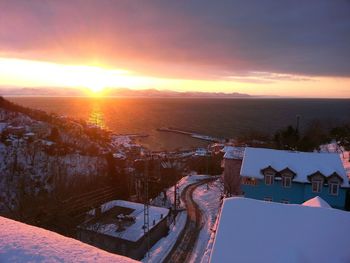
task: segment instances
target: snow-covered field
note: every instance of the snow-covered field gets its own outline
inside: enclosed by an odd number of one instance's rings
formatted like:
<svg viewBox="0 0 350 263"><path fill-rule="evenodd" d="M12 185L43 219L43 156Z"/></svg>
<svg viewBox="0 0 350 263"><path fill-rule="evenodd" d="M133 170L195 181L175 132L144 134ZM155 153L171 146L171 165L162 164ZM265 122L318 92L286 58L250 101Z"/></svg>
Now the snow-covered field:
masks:
<svg viewBox="0 0 350 263"><path fill-rule="evenodd" d="M148 259L146 256L141 262L153 262L158 263L163 261L174 246L178 237L181 233L184 228L186 223L187 215L186 210L178 214L176 218L176 223L175 225L172 223L169 228L169 234L165 237L160 240L151 248ZM190 175L182 178L179 182L179 193L181 194L184 189L188 186L202 180L210 178L210 176L204 175ZM166 192L167 196L167 199L164 205L166 207L170 207L173 202L174 192L174 187L170 187ZM153 205L163 205L163 197L159 196L150 203ZM181 207L185 208L183 203L181 199Z"/></svg>
<svg viewBox="0 0 350 263"><path fill-rule="evenodd" d="M350 213L336 209L299 205L268 202L245 198L236 197L225 199L223 205L216 237L211 257L211 262L267 262L271 263L278 262L311 262L326 263L330 262L339 263L350 262L350 252L349 248L350 238Z"/></svg>
<svg viewBox="0 0 350 263"><path fill-rule="evenodd" d="M128 263L137 261L118 255L109 253L89 245L83 243L74 239L68 238L47 230L25 224L2 217L0 217L0 262L4 263L7 262L100 262L102 263L115 262Z"/></svg>

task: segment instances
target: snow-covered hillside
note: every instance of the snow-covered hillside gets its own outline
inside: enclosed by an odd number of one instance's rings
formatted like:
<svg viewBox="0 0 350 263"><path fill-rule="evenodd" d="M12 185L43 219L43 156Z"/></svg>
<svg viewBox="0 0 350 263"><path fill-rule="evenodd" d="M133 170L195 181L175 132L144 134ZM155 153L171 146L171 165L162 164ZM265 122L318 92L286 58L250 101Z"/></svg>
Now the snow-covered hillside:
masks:
<svg viewBox="0 0 350 263"><path fill-rule="evenodd" d="M44 199L55 191L55 199L59 195L67 197L67 193L78 194L74 191L78 188L86 189L98 182L103 184L112 173L111 166L119 171L124 168L115 165L113 160L122 158L126 159L131 151L132 140L126 136L117 136L104 129L92 124L62 116L55 115L32 109L28 109L10 102L0 96L0 213L12 214L24 206L23 202L40 196Z"/></svg>
<svg viewBox="0 0 350 263"><path fill-rule="evenodd" d="M2 217L0 217L0 262L86 262L115 262L126 263L137 262L133 260L122 256L109 253L76 240L62 236L56 233L28 225Z"/></svg>

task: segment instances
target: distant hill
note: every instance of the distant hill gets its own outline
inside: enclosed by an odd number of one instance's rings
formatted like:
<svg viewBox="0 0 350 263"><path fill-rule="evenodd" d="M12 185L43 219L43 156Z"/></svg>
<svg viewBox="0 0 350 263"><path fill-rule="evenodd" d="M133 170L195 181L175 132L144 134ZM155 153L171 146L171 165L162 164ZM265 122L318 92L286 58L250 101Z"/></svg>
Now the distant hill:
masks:
<svg viewBox="0 0 350 263"><path fill-rule="evenodd" d="M179 97L194 98L243 98L262 97L260 96L252 96L248 94L233 92L234 93L212 92L197 92L193 91L185 92L181 92L169 90L161 90L153 89L139 90L135 90L127 88L107 88L105 91L105 96L118 97L137 97L160 98L175 98ZM83 89L73 88L56 88L52 87L46 88L20 88L4 87L0 87L0 95L5 96L65 96L72 97L87 96L87 92Z"/></svg>
<svg viewBox="0 0 350 263"><path fill-rule="evenodd" d="M181 92L169 90L145 89L147 90L134 90L126 88L115 88L111 89L107 92L109 96L132 97L157 97L162 98L167 97L165 98L178 97L190 97L197 98L195 97L204 98L244 98L251 97L250 95L236 92L232 93L212 92L192 92L194 91L186 92Z"/></svg>

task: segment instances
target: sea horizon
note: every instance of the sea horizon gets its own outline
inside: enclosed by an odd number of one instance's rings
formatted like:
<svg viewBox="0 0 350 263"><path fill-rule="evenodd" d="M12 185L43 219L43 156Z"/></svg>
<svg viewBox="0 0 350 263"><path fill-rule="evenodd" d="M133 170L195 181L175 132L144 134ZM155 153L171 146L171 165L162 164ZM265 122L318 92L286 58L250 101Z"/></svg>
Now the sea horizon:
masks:
<svg viewBox="0 0 350 263"><path fill-rule="evenodd" d="M350 120L343 112L350 112L350 103L345 99L278 98L160 98L148 97L144 98L136 97L127 98L123 97L54 97L42 96L5 97L10 100L23 106L37 109L56 114L84 120L120 134L147 134L148 137L138 138L137 142L153 150L170 150L205 147L208 142L179 134L171 134L157 131L158 128L173 127L178 129L194 131L201 134L224 139L232 139L253 132L257 132L271 137L277 131L289 125L295 126L296 116L300 116L301 129L306 129L310 122L315 121L322 122L325 126L344 123Z"/></svg>

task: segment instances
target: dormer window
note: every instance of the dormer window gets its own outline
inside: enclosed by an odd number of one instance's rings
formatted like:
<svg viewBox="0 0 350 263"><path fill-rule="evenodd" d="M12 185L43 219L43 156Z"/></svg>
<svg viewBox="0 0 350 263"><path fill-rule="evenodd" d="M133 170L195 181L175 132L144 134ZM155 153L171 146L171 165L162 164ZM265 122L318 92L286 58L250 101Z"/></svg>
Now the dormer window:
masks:
<svg viewBox="0 0 350 263"><path fill-rule="evenodd" d="M338 173L333 173L333 174L328 177L327 176L327 180L329 187L329 194L335 196L337 196L339 193L339 188L341 184L343 181L342 177L337 174Z"/></svg>
<svg viewBox="0 0 350 263"><path fill-rule="evenodd" d="M274 182L274 178L277 173L277 172L273 167L269 166L261 170L261 172L264 176L264 180L266 185L272 185Z"/></svg>
<svg viewBox="0 0 350 263"><path fill-rule="evenodd" d="M339 183L329 183L329 194L332 195L337 196L339 192Z"/></svg>
<svg viewBox="0 0 350 263"><path fill-rule="evenodd" d="M265 174L265 184L268 185L272 185L274 181L274 175L272 174Z"/></svg>
<svg viewBox="0 0 350 263"><path fill-rule="evenodd" d="M311 182L312 186L311 186L313 194L314 193L318 193L322 192L322 187L326 179L326 178L320 171L316 171L316 172L308 176L308 180Z"/></svg>
<svg viewBox="0 0 350 263"><path fill-rule="evenodd" d="M322 190L322 181L320 180L313 180L312 183L312 192L316 193L320 193Z"/></svg>
<svg viewBox="0 0 350 263"><path fill-rule="evenodd" d="M288 167L287 167L277 173L279 174L277 175L281 176L282 182L282 186L285 188L291 188L292 186L292 181L293 179L296 175L296 173Z"/></svg>
<svg viewBox="0 0 350 263"><path fill-rule="evenodd" d="M291 188L292 182L292 177L288 176L282 176L282 183L283 187L287 188Z"/></svg>

